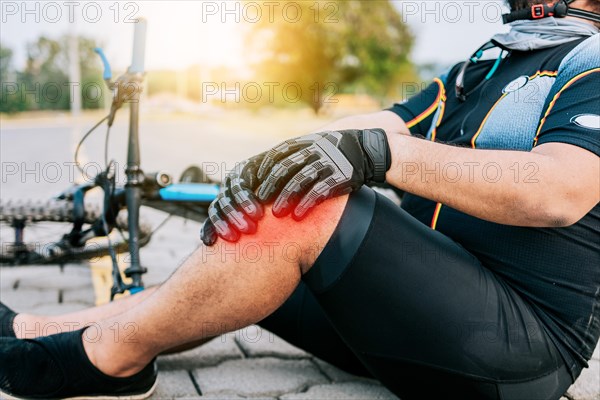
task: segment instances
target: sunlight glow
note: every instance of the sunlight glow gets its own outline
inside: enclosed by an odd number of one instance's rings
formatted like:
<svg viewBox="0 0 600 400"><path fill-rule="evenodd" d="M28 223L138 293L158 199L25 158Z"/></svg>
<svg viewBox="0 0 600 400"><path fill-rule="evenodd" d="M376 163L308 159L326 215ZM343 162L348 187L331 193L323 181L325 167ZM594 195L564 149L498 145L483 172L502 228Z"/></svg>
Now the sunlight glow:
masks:
<svg viewBox="0 0 600 400"><path fill-rule="evenodd" d="M245 65L243 50L243 29L240 23L236 22L233 16L222 22L220 16L205 16L202 2L180 1L159 1L155 2L144 2L140 10L140 15L144 15L148 21L147 65L153 69L182 69L197 64L209 67L222 66L239 69Z"/></svg>

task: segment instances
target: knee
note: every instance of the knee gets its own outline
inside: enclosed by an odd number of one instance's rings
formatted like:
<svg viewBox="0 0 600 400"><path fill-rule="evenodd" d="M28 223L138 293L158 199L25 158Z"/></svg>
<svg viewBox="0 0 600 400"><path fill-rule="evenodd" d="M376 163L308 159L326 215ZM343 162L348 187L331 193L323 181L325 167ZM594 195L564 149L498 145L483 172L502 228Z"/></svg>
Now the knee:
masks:
<svg viewBox="0 0 600 400"><path fill-rule="evenodd" d="M265 216L259 221L257 232L252 235L245 235L235 244L219 240L212 250L221 254L237 254L237 260L241 263L286 263L299 267L302 274L308 271L314 263L334 232L341 218L349 196L343 196L328 200L313 209L303 221L296 221L290 217L277 218L272 214L270 206L265 208Z"/></svg>

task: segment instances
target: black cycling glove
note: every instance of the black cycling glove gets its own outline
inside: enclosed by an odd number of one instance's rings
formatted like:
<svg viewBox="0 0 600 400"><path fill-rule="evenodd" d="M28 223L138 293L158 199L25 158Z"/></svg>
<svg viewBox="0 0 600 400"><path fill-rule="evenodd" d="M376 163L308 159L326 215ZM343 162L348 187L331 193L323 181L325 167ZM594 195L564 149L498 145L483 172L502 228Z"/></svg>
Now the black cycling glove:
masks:
<svg viewBox="0 0 600 400"><path fill-rule="evenodd" d="M391 153L385 132L380 129L330 131L300 137L282 142L267 153L258 172L258 179L262 182L258 190L258 199L265 204L277 197L273 206L273 214L278 217L287 216L291 211L294 219L302 220L312 208L327 199L346 194L359 189L362 185L374 182L384 182L386 173L391 165Z"/></svg>
<svg viewBox="0 0 600 400"><path fill-rule="evenodd" d="M251 234L256 232L256 223L264 214L263 207L257 199L254 193L260 182L257 178L257 171L266 153L259 154L236 165L235 169L228 174L217 197L210 205L208 211L208 217L205 221L201 231L201 238L204 244L210 246L214 244L219 236L228 241L233 242L237 241L241 234Z"/></svg>

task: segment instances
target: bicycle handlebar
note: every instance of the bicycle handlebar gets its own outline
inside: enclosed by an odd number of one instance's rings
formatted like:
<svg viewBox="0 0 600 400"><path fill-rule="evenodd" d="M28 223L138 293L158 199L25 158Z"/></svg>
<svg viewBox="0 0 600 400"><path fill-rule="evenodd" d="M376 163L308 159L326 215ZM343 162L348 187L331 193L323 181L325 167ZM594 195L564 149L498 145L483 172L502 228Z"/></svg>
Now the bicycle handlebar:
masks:
<svg viewBox="0 0 600 400"><path fill-rule="evenodd" d="M104 69L103 75L103 79L106 81L110 81L112 78L112 73L110 65L102 49L97 47L98 48L94 48L94 52L96 52L100 57L102 61Z"/></svg>
<svg viewBox="0 0 600 400"><path fill-rule="evenodd" d="M130 73L144 73L145 52L146 36L147 21L143 18L139 18L137 23L135 24L134 37L133 49L132 56L132 62L129 68Z"/></svg>

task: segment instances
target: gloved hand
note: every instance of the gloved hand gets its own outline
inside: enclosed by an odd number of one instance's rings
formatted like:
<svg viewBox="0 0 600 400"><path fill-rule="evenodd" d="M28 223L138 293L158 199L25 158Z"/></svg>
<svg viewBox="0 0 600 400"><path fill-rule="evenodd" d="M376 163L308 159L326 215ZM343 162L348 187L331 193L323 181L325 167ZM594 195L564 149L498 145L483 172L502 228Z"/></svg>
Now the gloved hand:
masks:
<svg viewBox="0 0 600 400"><path fill-rule="evenodd" d="M330 131L300 137L282 142L267 153L258 172L258 179L262 182L258 190L258 199L264 203L271 201L277 196L272 210L275 217L283 217L293 211L292 216L295 220L302 220L312 208L327 199L346 194L359 189L362 185L373 182L384 182L386 173L391 165L391 153L385 132L380 129Z"/></svg>
<svg viewBox="0 0 600 400"><path fill-rule="evenodd" d="M257 199L254 193L260 182L257 178L257 172L266 152L238 164L227 176L216 199L209 205L208 216L201 230L201 239L205 245L210 246L214 244L219 236L228 241L233 242L237 241L241 234L251 234L256 232L256 223L264 214L263 207Z"/></svg>

